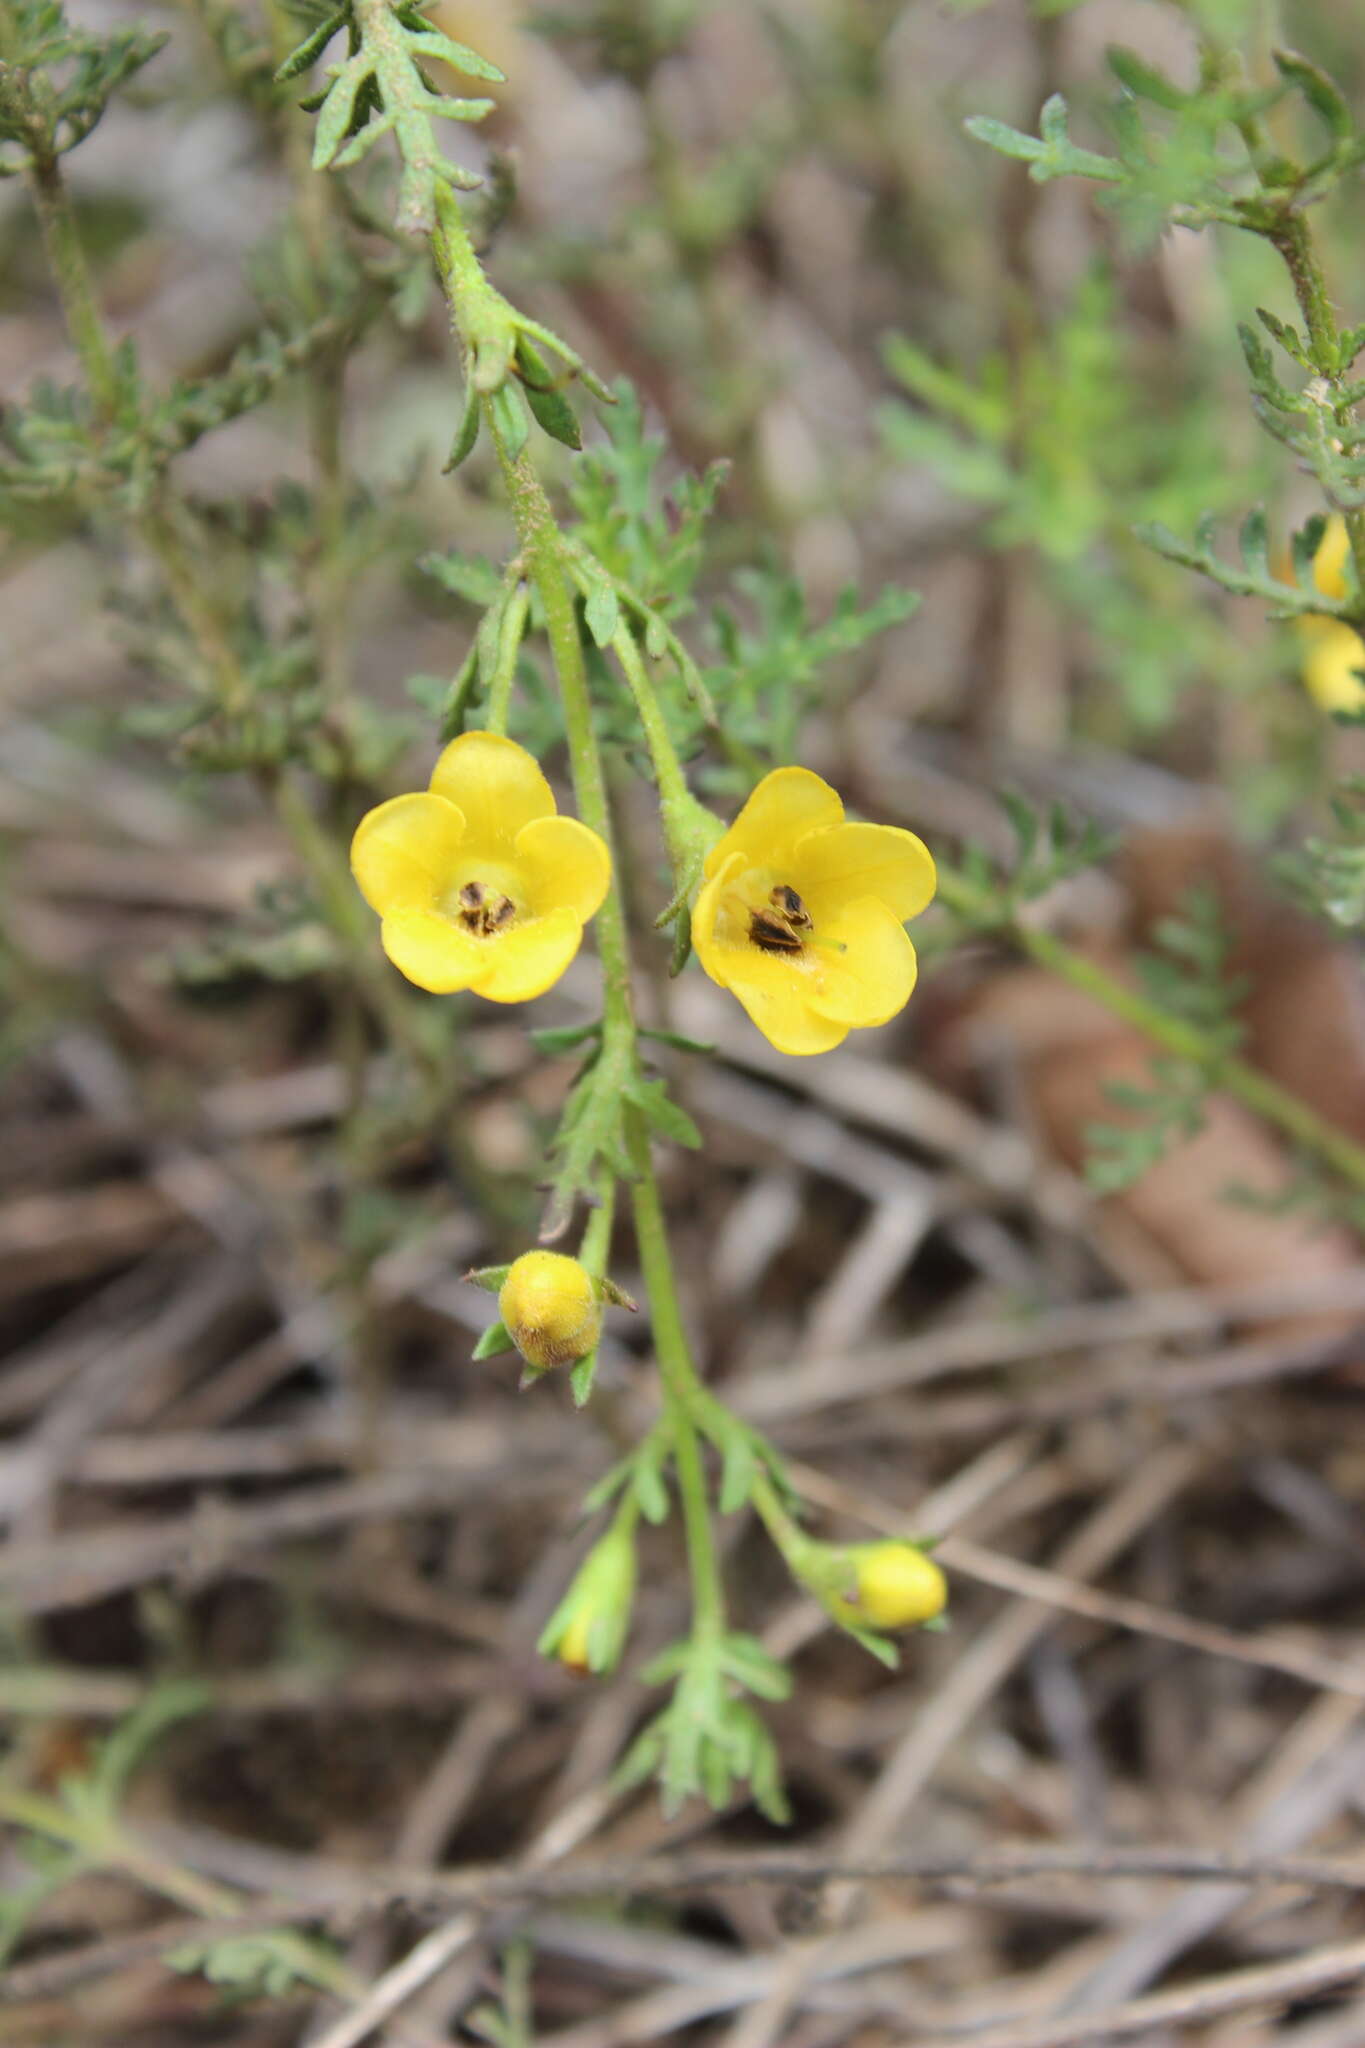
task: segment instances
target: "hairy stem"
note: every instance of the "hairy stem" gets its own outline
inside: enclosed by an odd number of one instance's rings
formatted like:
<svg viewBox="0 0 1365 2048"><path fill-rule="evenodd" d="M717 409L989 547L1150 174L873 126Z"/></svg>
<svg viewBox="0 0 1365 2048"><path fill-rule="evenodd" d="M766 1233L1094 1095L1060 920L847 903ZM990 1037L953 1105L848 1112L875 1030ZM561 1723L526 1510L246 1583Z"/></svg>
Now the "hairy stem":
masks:
<svg viewBox="0 0 1365 2048"><path fill-rule="evenodd" d="M1353 428L1353 408L1343 393L1349 367L1341 364L1340 331L1308 220L1302 211L1288 211L1271 239L1286 266L1304 323L1314 364L1332 396L1331 408L1336 427L1344 434ZM1359 591L1365 592L1365 508L1357 506L1342 510Z"/></svg>
<svg viewBox="0 0 1365 2048"><path fill-rule="evenodd" d="M715 1637L723 1631L726 1613L699 1439L693 1420L693 1403L698 1380L682 1319L661 1197L651 1159L648 1135L637 1113L628 1118L628 1141L635 1178L632 1189L633 1216L648 1298L666 1410L671 1426L675 1465L683 1512L693 1596L693 1637Z"/></svg>
<svg viewBox="0 0 1365 2048"><path fill-rule="evenodd" d="M669 1423L683 1513L693 1597L693 1635L712 1638L724 1628L724 1602L700 1444L691 1415L698 1380L682 1320L663 1209L643 1120L633 1112L627 1119L634 1221L648 1295L666 1415ZM575 794L581 820L611 846L613 821L592 713L586 664L563 541L541 481L526 450L511 454L490 398L484 398L485 425L495 446L517 529L525 572L539 595L561 698ZM597 918L596 930L604 980L603 1059L617 1057L627 1073L635 1064L636 1033L625 910L616 871ZM453 199L440 204L435 250L455 329L469 361L475 352L478 322L491 294Z"/></svg>
<svg viewBox="0 0 1365 2048"><path fill-rule="evenodd" d="M36 150L28 178L51 272L59 294L68 335L80 361L89 390L95 417L100 426L110 423L118 407L120 384L116 359L100 313L86 254L58 157L38 154Z"/></svg>

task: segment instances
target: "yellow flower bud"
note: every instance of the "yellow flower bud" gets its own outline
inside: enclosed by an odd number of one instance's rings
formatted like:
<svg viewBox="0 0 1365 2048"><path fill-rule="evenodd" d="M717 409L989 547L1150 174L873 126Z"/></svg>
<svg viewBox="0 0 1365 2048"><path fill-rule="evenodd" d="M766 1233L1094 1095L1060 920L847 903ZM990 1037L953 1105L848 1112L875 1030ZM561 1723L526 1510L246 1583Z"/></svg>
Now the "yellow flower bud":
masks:
<svg viewBox="0 0 1365 2048"><path fill-rule="evenodd" d="M875 1626L892 1629L928 1622L940 1614L947 1603L947 1585L940 1567L920 1549L906 1542L888 1541L855 1546L849 1553L855 1569L858 1617Z"/></svg>
<svg viewBox="0 0 1365 2048"><path fill-rule="evenodd" d="M538 1250L523 1254L512 1264L498 1296L499 1315L523 1359L536 1372L575 1363L594 1349L599 1337L603 1315L594 1279L577 1259L562 1254Z"/></svg>
<svg viewBox="0 0 1365 2048"><path fill-rule="evenodd" d="M556 1657L565 1666L576 1671L602 1673L613 1670L621 1656L629 1626L636 1578L633 1513L626 1519L618 1519L589 1553L536 1645L541 1655Z"/></svg>
<svg viewBox="0 0 1365 2048"><path fill-rule="evenodd" d="M1302 652L1301 673L1307 690L1325 712L1358 711L1365 703L1365 688L1358 673L1365 668L1365 642L1352 626L1330 616L1309 614L1294 621ZM1335 514L1329 521L1314 558L1313 577L1316 588L1328 599L1341 600L1348 596L1352 587L1348 578L1350 543L1344 519ZM1293 581L1293 559L1286 550L1275 566L1283 579Z"/></svg>
<svg viewBox="0 0 1365 2048"><path fill-rule="evenodd" d="M566 1667L585 1672L589 1669L589 1639L592 1616L586 1612L579 1612L574 1615L566 1625L557 1645L555 1654Z"/></svg>

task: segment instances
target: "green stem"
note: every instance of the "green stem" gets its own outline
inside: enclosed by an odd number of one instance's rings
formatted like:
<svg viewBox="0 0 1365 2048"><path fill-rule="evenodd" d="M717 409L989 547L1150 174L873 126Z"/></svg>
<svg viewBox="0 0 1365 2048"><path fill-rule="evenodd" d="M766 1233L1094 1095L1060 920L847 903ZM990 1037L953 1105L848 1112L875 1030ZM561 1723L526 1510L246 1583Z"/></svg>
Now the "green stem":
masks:
<svg viewBox="0 0 1365 2048"><path fill-rule="evenodd" d="M171 510L162 502L151 505L137 521L140 536L160 568L173 605L198 652L223 713L231 720L246 713L252 693L219 609L205 593L203 569L192 559Z"/></svg>
<svg viewBox="0 0 1365 2048"><path fill-rule="evenodd" d="M1320 375L1334 380L1338 370L1338 335L1324 276L1316 254L1308 222L1303 212L1287 210L1271 238L1287 267L1306 330L1310 350Z"/></svg>
<svg viewBox="0 0 1365 2048"><path fill-rule="evenodd" d="M662 1205L644 1122L633 1110L626 1119L634 1220L646 1286L683 1513L693 1597L693 1636L712 1639L724 1630L724 1600L701 1450L691 1413L697 1377L681 1315ZM575 793L581 820L611 846L613 821L593 718L585 659L563 541L539 476L524 449L512 454L489 396L483 397L485 424L496 450L517 529L525 571L539 595L560 692ZM635 1027L626 921L616 872L595 923L604 979L603 1058L620 1057L628 1073L635 1065ZM440 205L435 250L456 331L468 360L476 356L491 293L453 200Z"/></svg>
<svg viewBox="0 0 1365 2048"><path fill-rule="evenodd" d="M684 810L696 803L689 789L660 704L649 678L637 643L629 627L623 623L618 626L611 645L627 682L644 734L662 801Z"/></svg>
<svg viewBox="0 0 1365 2048"><path fill-rule="evenodd" d="M1353 1187L1365 1191L1365 1148L1328 1122L1303 1101L1244 1060L1214 1048L1196 1025L1162 1010L1160 1006L1048 932L1001 911L999 897L940 863L938 870L938 897L945 907L984 932L996 933L1167 1051L1199 1068L1213 1085L1234 1096L1296 1144L1320 1158Z"/></svg>
<svg viewBox="0 0 1365 2048"><path fill-rule="evenodd" d="M530 605L530 590L522 583L517 588L504 609L499 635L496 664L489 686L487 704L487 730L506 736L511 697L521 643L524 636Z"/></svg>
<svg viewBox="0 0 1365 2048"><path fill-rule="evenodd" d="M1354 408L1342 394L1348 374L1341 364L1340 332L1308 220L1301 211L1287 211L1271 239L1286 265L1305 326L1310 352L1317 370L1333 395L1332 414L1337 430L1349 434L1354 428ZM1345 508L1342 514L1351 550L1358 590L1365 594L1365 507Z"/></svg>
<svg viewBox="0 0 1365 2048"><path fill-rule="evenodd" d="M708 1638L723 1630L724 1604L700 1448L691 1415L691 1391L698 1381L681 1317L663 1213L647 1137L641 1120L632 1112L626 1121L633 1174L632 1205L666 1407L670 1420L692 1582L694 1636ZM575 608L561 559L558 531L542 485L524 452L512 460L488 405L488 425L498 451L527 567L539 593L561 694L575 792L581 819L610 845L612 837L609 801L591 710L586 667ZM596 925L604 978L603 1059L615 1050L634 1065L635 1028L624 905L615 873Z"/></svg>
<svg viewBox="0 0 1365 2048"><path fill-rule="evenodd" d="M1285 263L1303 322L1312 363L1331 395L1328 405L1338 430L1349 434L1353 425L1353 406L1342 397L1349 366L1341 363L1340 332L1306 212L1291 196L1297 170L1269 141L1260 117L1246 114L1236 121L1263 192L1273 209L1270 221L1259 227ZM1202 54L1204 75L1213 85L1223 81L1237 87L1247 83L1240 60L1205 35ZM1365 507L1342 510L1359 589L1365 593Z"/></svg>
<svg viewBox="0 0 1365 2048"><path fill-rule="evenodd" d="M693 1600L693 1639L718 1637L725 1629L725 1604L700 1446L692 1411L698 1380L682 1318L661 1198L642 1119L633 1110L627 1117L627 1138L633 1174L632 1206L672 1444L687 1543Z"/></svg>
<svg viewBox="0 0 1365 2048"><path fill-rule="evenodd" d="M96 420L106 426L118 411L120 381L115 356L101 316L86 255L58 157L35 149L28 177L49 264L58 291L68 334L79 358L88 385Z"/></svg>

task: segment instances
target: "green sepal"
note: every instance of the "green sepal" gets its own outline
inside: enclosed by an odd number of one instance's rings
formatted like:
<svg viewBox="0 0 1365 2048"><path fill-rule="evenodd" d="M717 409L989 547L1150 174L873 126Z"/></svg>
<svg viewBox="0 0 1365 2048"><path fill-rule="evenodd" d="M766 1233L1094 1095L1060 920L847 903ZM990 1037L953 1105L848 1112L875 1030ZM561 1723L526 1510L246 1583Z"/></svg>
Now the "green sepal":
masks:
<svg viewBox="0 0 1365 2048"><path fill-rule="evenodd" d="M685 901L677 911L674 922L674 936L668 971L670 979L677 979L686 968L692 952L692 920L690 907ZM712 1048L695 1047L690 1049L712 1050Z"/></svg>
<svg viewBox="0 0 1365 2048"><path fill-rule="evenodd" d="M443 467L442 474L450 474L460 467L477 445L480 423L480 396L471 378L466 381L462 416L450 453Z"/></svg>
<svg viewBox="0 0 1365 2048"><path fill-rule="evenodd" d="M865 1628L843 1622L841 1626L859 1645L888 1669L897 1669L900 1662L899 1651L895 1643L886 1637Z"/></svg>
<svg viewBox="0 0 1365 2048"><path fill-rule="evenodd" d="M516 1350L515 1343L503 1322L499 1319L487 1327L479 1338L471 1354L471 1361L476 1362Z"/></svg>
<svg viewBox="0 0 1365 2048"><path fill-rule="evenodd" d="M591 1394L599 1359L599 1349L596 1345L592 1350L574 1363L570 1371L569 1380L574 1406L581 1408L586 1404Z"/></svg>
<svg viewBox="0 0 1365 2048"><path fill-rule="evenodd" d="M509 460L515 462L524 448L529 434L529 423L526 407L518 388L504 381L491 392L490 403L494 421Z"/></svg>
<svg viewBox="0 0 1365 2048"><path fill-rule="evenodd" d="M466 1284L471 1284L491 1293L499 1292L511 1270L511 1263L505 1263L479 1269L472 1269L461 1277Z"/></svg>
<svg viewBox="0 0 1365 2048"><path fill-rule="evenodd" d="M519 332L516 345L516 359L522 373L523 390L532 414L544 431L556 440L576 452L582 449L581 430L576 416L548 365L524 332Z"/></svg>
<svg viewBox="0 0 1365 2048"><path fill-rule="evenodd" d="M439 718L438 735L442 743L448 743L464 730L465 713L478 683L477 641L473 641L463 663L450 684Z"/></svg>

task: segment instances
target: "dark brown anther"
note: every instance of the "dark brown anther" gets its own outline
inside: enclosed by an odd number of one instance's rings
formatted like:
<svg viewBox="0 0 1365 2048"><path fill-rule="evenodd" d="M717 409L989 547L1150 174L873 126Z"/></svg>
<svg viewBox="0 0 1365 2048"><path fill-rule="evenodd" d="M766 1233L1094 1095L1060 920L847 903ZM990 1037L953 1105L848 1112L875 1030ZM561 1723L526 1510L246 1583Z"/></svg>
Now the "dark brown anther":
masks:
<svg viewBox="0 0 1365 2048"><path fill-rule="evenodd" d="M773 908L755 910L750 913L749 938L761 951L784 954L799 954L803 947L803 936L814 931L814 922L797 891L788 885L779 884L770 891L769 902Z"/></svg>
<svg viewBox="0 0 1365 2048"><path fill-rule="evenodd" d="M515 918L515 904L507 896L486 891L482 885L474 880L464 884L459 891L460 921L468 930L480 936L490 936L502 929Z"/></svg>

